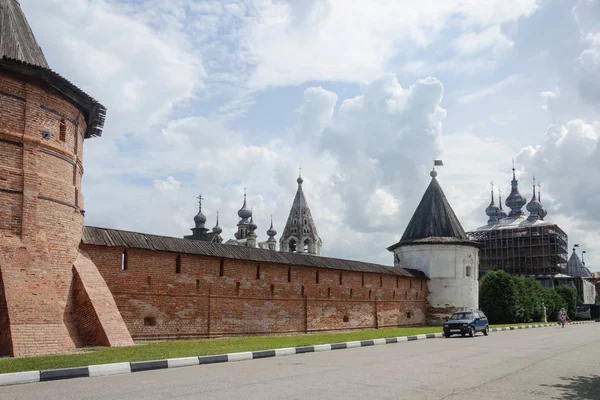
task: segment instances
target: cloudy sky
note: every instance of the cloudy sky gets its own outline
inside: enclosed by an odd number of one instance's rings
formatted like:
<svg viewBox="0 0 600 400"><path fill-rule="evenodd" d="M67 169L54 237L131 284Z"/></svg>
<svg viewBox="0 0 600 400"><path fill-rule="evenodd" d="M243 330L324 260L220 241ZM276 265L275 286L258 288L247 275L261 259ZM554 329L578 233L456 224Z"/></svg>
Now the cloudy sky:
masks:
<svg viewBox="0 0 600 400"><path fill-rule="evenodd" d="M588 252L586 260L591 270L600 270L600 0L417 0L413 1L287 0L20 0L24 10L52 68L85 90L109 108L103 137L86 141L84 185L86 224L179 237L189 233L197 207L196 195L202 193L209 227L213 227L218 210L225 239L232 238L246 187L262 241L272 213L276 227L281 233L295 193L298 167L302 167L305 192L323 243L323 255L391 264L394 258L384 249L398 240L428 183L433 158L443 159L439 180L466 231L486 224L484 209L489 202L489 182L493 180L506 196L509 191L513 156L522 193L530 197L533 174L542 183L543 201L549 213L546 220L556 222L569 234L569 246L577 243Z"/></svg>

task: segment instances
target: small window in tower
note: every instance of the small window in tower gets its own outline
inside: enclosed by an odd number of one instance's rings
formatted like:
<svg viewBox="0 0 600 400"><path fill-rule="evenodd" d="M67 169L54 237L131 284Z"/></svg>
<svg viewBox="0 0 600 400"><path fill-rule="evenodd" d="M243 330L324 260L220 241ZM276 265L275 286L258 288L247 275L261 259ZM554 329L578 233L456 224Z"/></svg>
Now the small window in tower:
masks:
<svg viewBox="0 0 600 400"><path fill-rule="evenodd" d="M222 277L224 276L224 259L222 258L220 259L219 276Z"/></svg>
<svg viewBox="0 0 600 400"><path fill-rule="evenodd" d="M198 279L196 279L196 289L199 289L200 287L200 280Z"/></svg>
<svg viewBox="0 0 600 400"><path fill-rule="evenodd" d="M304 297L305 293L305 288L303 285L301 288L301 296Z"/></svg>
<svg viewBox="0 0 600 400"><path fill-rule="evenodd" d="M331 288L328 288L328 298L332 297L331 296Z"/></svg>
<svg viewBox="0 0 600 400"><path fill-rule="evenodd" d="M260 264L258 264L256 268L256 280L260 280Z"/></svg>
<svg viewBox="0 0 600 400"><path fill-rule="evenodd" d="M423 282L421 279L420 284L420 289L423 290Z"/></svg>
<svg viewBox="0 0 600 400"><path fill-rule="evenodd" d="M274 284L271 284L270 289L270 295L272 299L274 296L275 287Z"/></svg>
<svg viewBox="0 0 600 400"><path fill-rule="evenodd" d="M181 272L181 255L178 255L176 258L176 265L175 272L176 274L180 274Z"/></svg>
<svg viewBox="0 0 600 400"><path fill-rule="evenodd" d="M304 242L304 252L309 252L309 245L310 243L308 239L307 238Z"/></svg>
<svg viewBox="0 0 600 400"><path fill-rule="evenodd" d="M406 313L408 319L412 318L412 316L411 312L407 312L407 315Z"/></svg>
<svg viewBox="0 0 600 400"><path fill-rule="evenodd" d="M51 139L52 135L49 131L44 130L43 132L42 130L42 138L46 140L47 140Z"/></svg>
<svg viewBox="0 0 600 400"><path fill-rule="evenodd" d="M241 284L240 282L236 282L236 295L239 296L240 294L240 290Z"/></svg>
<svg viewBox="0 0 600 400"><path fill-rule="evenodd" d="M399 286L399 278L397 275L396 280L396 288L400 287Z"/></svg>
<svg viewBox="0 0 600 400"><path fill-rule="evenodd" d="M472 266L471 268L471 266L467 266L466 269L466 275L467 277L471 277L472 272L471 271Z"/></svg>
<svg viewBox="0 0 600 400"><path fill-rule="evenodd" d="M409 288L412 288L412 279L409 278Z"/></svg>
<svg viewBox="0 0 600 400"><path fill-rule="evenodd" d="M66 124L64 119L61 119L59 129L59 137L60 141L66 141Z"/></svg>
<svg viewBox="0 0 600 400"><path fill-rule="evenodd" d="M149 275L147 278L147 282L148 286L151 286L151 278Z"/></svg>
<svg viewBox="0 0 600 400"><path fill-rule="evenodd" d="M121 269L123 270L127 270L128 266L128 259L127 250L124 250L122 253L122 260Z"/></svg>
<svg viewBox="0 0 600 400"><path fill-rule="evenodd" d="M305 218L304 223L306 225L307 225L307 221Z"/></svg>
<svg viewBox="0 0 600 400"><path fill-rule="evenodd" d="M343 322L349 322L349 318L348 315L345 315L343 318Z"/></svg>
<svg viewBox="0 0 600 400"><path fill-rule="evenodd" d="M343 274L341 271L339 274L339 284L342 285L343 283Z"/></svg>
<svg viewBox="0 0 600 400"><path fill-rule="evenodd" d="M297 224L297 220L295 218L293 221L293 224Z"/></svg>
<svg viewBox="0 0 600 400"><path fill-rule="evenodd" d="M364 272L361 276L361 284L364 288L365 283L364 276Z"/></svg>
<svg viewBox="0 0 600 400"><path fill-rule="evenodd" d="M316 271L316 284L319 284L319 271Z"/></svg>
<svg viewBox="0 0 600 400"><path fill-rule="evenodd" d="M294 253L296 252L296 241L293 239L292 238L289 242L289 252Z"/></svg>
<svg viewBox="0 0 600 400"><path fill-rule="evenodd" d="M383 287L383 275L380 275L380 287Z"/></svg>
<svg viewBox="0 0 600 400"><path fill-rule="evenodd" d="M154 317L145 317L144 320L144 325L147 326L155 326L156 324L156 318Z"/></svg>
<svg viewBox="0 0 600 400"><path fill-rule="evenodd" d="M292 270L290 266L288 269L288 274L287 279L288 277L288 282L291 282L292 276Z"/></svg>

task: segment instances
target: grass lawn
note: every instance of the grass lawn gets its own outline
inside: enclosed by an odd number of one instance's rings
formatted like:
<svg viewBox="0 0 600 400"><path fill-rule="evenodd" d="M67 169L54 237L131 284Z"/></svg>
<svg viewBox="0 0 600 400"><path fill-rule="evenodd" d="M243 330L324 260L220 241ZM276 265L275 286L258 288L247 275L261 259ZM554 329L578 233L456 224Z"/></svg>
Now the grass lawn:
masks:
<svg viewBox="0 0 600 400"><path fill-rule="evenodd" d="M413 327L409 328L394 328L370 329L352 332L312 334L304 334L289 336L247 336L217 339L189 340L174 340L155 342L149 342L128 347L112 347L90 348L75 354L46 356L23 358L0 358L0 373L18 372L32 370L41 370L133 361L143 361L182 357L198 356L302 346L393 337L407 336L420 334L441 332L441 327ZM513 326L518 324L494 325L491 327Z"/></svg>

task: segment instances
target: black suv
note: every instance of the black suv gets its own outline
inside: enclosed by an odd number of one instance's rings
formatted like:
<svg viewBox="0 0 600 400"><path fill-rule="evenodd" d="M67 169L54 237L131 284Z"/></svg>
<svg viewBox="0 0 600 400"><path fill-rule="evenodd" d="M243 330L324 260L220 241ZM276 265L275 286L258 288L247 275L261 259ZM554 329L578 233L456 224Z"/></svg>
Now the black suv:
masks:
<svg viewBox="0 0 600 400"><path fill-rule="evenodd" d="M475 336L476 332L482 332L486 337L489 333L489 328L488 319L482 311L477 310L473 311L455 312L443 326L444 336L447 338L454 334L461 334L464 338L467 334L471 337Z"/></svg>

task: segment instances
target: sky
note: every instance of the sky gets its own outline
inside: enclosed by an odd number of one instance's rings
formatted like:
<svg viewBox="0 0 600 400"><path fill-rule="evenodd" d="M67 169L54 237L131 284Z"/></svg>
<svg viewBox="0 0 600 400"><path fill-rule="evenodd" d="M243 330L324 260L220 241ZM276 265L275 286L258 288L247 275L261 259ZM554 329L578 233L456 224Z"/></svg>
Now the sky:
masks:
<svg viewBox="0 0 600 400"><path fill-rule="evenodd" d="M433 159L443 159L437 178L466 231L486 224L491 182L506 196L510 191L513 157L521 193L530 199L534 175L542 190L542 201L548 212L546 221L557 223L569 236L569 245L586 251L586 265L595 272L600 269L600 0L403 0L399 1L287 0L19 0L52 69L62 74L108 108L103 137L85 140L83 189L87 225L180 237L189 234L198 207L196 197L202 193L208 228L214 225L218 211L225 241L233 237L246 188L260 240L266 240L272 214L275 229L282 233L297 187L296 179L302 167L303 188L327 256L393 265L393 255L385 249L399 240L430 180Z"/></svg>

